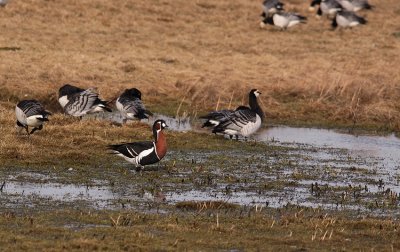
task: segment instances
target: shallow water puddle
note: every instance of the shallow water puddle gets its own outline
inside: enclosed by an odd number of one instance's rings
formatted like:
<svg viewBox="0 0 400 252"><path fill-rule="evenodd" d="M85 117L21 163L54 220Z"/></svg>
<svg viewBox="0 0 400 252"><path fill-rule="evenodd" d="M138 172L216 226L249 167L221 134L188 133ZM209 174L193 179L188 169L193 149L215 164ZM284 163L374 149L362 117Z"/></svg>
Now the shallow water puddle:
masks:
<svg viewBox="0 0 400 252"><path fill-rule="evenodd" d="M348 134L340 133L333 130L306 128L278 127L274 127L264 130L257 134L255 138L260 141L275 141L298 144L304 144L316 147L325 147L341 149L345 149L349 151L354 155L364 158L373 158L379 160L387 169L392 170L396 168L400 168L400 139L393 134L386 136L375 136L359 135L359 136Z"/></svg>
<svg viewBox="0 0 400 252"><path fill-rule="evenodd" d="M13 199L29 202L32 199L45 199L53 201L73 202L76 201L86 201L94 205L98 208L104 208L109 204L106 202L115 198L114 194L106 187L97 187L99 186L90 187L79 185L52 183L39 183L25 182L7 181L4 185L0 198L7 198L12 206Z"/></svg>
<svg viewBox="0 0 400 252"><path fill-rule="evenodd" d="M159 114L155 114L148 119L144 119L140 120L140 122L145 123L151 126L153 125L156 120L161 119L165 121L168 126L168 130L179 131L179 132L184 131L188 131L192 130L192 128L190 122L190 117L178 118L171 117ZM110 121L114 123L122 124L123 120L123 118L119 112L112 112L110 113L103 113L91 114L84 117L83 116L83 120L93 119L100 120L106 120ZM128 124L132 123L136 123L133 121L128 121Z"/></svg>
<svg viewBox="0 0 400 252"><path fill-rule="evenodd" d="M133 181L127 181L111 186L109 181L90 181L91 186L54 183L49 176L32 173L9 174L5 179L6 183L0 195L0 201L5 202L8 207L17 206L21 203L36 206L40 199L50 202L66 202L72 204L77 203L100 209L110 209L154 207L153 203L171 205L183 201L223 201L244 205L254 205L274 207L283 207L288 205L354 210L379 215L398 215L400 187L399 181L400 155L396 155L400 149L400 140L392 135L386 137L378 136L357 136L340 133L330 130L280 127L265 129L255 136L257 141L266 143L266 147L249 148L234 150L197 151L179 150L171 151L165 162L171 159L179 166L171 171L149 170ZM180 121L161 117L173 128L179 130L191 130L189 121ZM231 141L225 139L221 137L221 141ZM243 141L243 145L251 144ZM157 193L151 193L156 188Z"/></svg>

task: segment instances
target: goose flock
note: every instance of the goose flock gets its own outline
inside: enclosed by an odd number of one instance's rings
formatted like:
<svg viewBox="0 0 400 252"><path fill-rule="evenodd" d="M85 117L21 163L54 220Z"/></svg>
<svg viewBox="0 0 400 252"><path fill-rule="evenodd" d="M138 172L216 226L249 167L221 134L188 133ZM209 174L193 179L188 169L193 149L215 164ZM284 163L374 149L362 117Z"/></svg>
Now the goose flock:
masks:
<svg viewBox="0 0 400 252"><path fill-rule="evenodd" d="M199 118L204 121L202 127L210 129L212 133L226 135L232 139L242 137L246 139L259 130L264 120L264 113L258 103L258 97L261 93L256 89L252 89L249 93L249 106L241 105L234 110L226 109L211 112ZM142 167L159 161L167 154L166 139L163 130L168 127L164 120L156 120L152 126L154 141L147 141L109 145L108 149L138 167ZM100 112L105 113L113 111L109 102L101 99L96 88L91 87L86 89L74 86L70 84L66 84L59 88L58 99L60 105L66 115L81 118L86 115ZM361 10L369 10L373 8L366 0L312 0L309 7L313 12L317 8L316 15L330 17L332 27L352 27L367 23L366 19L355 13ZM32 134L38 130L42 130L44 125L51 113L44 108L38 100L23 100L18 103L15 108L18 129L25 129L28 135ZM262 20L259 26L263 27L269 24L284 30L298 24L307 22L307 18L297 13L285 11L285 4L279 0L264 0L262 7ZM142 94L136 87L124 90L116 100L115 106L123 118L123 125L129 120L147 119L154 114L146 109L142 101ZM5 7L9 0L0 0L0 7Z"/></svg>
<svg viewBox="0 0 400 252"><path fill-rule="evenodd" d="M249 93L249 107L245 106L239 106L235 111L227 110L213 111L206 115L200 117L200 119L205 120L203 127L211 128L213 133L227 135L232 139L242 137L246 139L257 131L261 126L264 119L264 114L258 103L257 97L262 93L256 89L252 89ZM153 131L154 141L145 141L108 145L108 149L113 153L124 158L127 161L135 165L138 171L145 166L159 162L167 154L167 146L166 137L162 131L169 127L164 120L156 120L153 125L152 129ZM58 95L58 101L63 110L66 115L81 118L86 115L97 113L108 113L113 111L109 102L101 99L96 88L92 88L85 89L68 84L64 84L59 90ZM18 129L23 129L27 132L28 136L38 130L42 130L45 122L50 120L47 118L52 114L43 107L41 103L36 100L22 100L16 105L15 110L17 121L16 125ZM142 93L136 88L127 89L116 99L115 106L123 118L123 125L128 120L136 120L147 119L154 114L146 109L142 101Z"/></svg>
<svg viewBox="0 0 400 252"><path fill-rule="evenodd" d="M325 16L332 20L331 24L332 28L342 27L344 28L367 24L367 20L355 13L361 10L370 10L374 7L368 3L368 0L313 0L310 5L310 10L313 11L318 7L316 14L318 17ZM307 19L306 17L294 12L285 12L284 7L285 4L277 0L265 0L263 3L263 8L262 19L260 23L261 28L265 27L268 24L278 27L283 30L301 23L306 23Z"/></svg>

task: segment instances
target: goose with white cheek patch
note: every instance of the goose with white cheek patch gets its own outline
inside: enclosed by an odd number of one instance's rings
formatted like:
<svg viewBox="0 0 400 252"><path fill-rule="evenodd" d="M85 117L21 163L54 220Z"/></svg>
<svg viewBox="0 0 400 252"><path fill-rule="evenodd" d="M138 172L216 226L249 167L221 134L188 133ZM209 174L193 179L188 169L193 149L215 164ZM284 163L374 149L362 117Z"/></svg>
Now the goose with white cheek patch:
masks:
<svg viewBox="0 0 400 252"><path fill-rule="evenodd" d="M345 28L349 27L351 28L359 25L363 25L367 23L367 19L366 21L364 18L357 15L353 12L349 11L345 11L344 10L337 12L337 13L331 24L334 29L338 27L339 26Z"/></svg>
<svg viewBox="0 0 400 252"><path fill-rule="evenodd" d="M167 151L167 146L166 137L163 132L164 129L168 127L164 120L156 120L153 125L153 130L154 142L147 141L109 145L108 148L113 151L113 153L124 158L127 161L135 165L139 170L145 166L153 164L158 162L166 155Z"/></svg>
<svg viewBox="0 0 400 252"><path fill-rule="evenodd" d="M284 3L283 3L278 0L265 0L263 3L263 13L260 15L265 18L269 16L274 13L279 12L277 11L282 11L284 7Z"/></svg>
<svg viewBox="0 0 400 252"><path fill-rule="evenodd" d="M58 100L65 113L77 117L81 117L87 114L102 112L106 111L110 112L112 111L107 104L107 102L100 99L96 88L92 88L84 89L68 84L67 84L59 89L59 98Z"/></svg>
<svg viewBox="0 0 400 252"><path fill-rule="evenodd" d="M278 27L282 30L283 30L301 23L306 23L307 18L296 13L280 12L276 13L275 13L261 21L260 26L262 29L267 24L273 25Z"/></svg>
<svg viewBox="0 0 400 252"><path fill-rule="evenodd" d="M153 115L150 111L146 110L145 107L142 102L141 98L142 94L139 90L135 88L130 88L132 89L127 89L120 95L116 101L116 106L117 108L120 112L123 118L123 123L126 123L127 120L132 120L137 119L139 120L144 119L148 119L150 115L151 116Z"/></svg>
<svg viewBox="0 0 400 252"><path fill-rule="evenodd" d="M42 130L44 122L49 121L48 116L52 114L45 110L43 106L36 100L24 100L19 102L16 106L15 110L17 121L17 126L25 129L28 135L33 133L37 130ZM33 127L30 133L29 131L29 127Z"/></svg>
<svg viewBox="0 0 400 252"><path fill-rule="evenodd" d="M369 10L373 9L373 6L368 3L368 0L337 0L345 10L349 11L353 11L355 12L364 9Z"/></svg>
<svg viewBox="0 0 400 252"><path fill-rule="evenodd" d="M258 103L257 98L261 93L256 89L252 89L249 94L249 102L250 108L246 108L237 110L229 116L226 120L222 121L213 129L212 133L220 133L229 135L231 139L235 135L237 140L239 135L246 138L255 133L261 126L264 119L264 114L261 108Z"/></svg>

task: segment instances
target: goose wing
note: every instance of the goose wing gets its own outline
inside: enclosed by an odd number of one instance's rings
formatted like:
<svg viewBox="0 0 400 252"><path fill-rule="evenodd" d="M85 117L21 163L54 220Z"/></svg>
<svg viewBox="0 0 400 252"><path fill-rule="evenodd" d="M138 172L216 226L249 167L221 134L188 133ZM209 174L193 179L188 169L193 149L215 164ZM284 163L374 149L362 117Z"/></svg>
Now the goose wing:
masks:
<svg viewBox="0 0 400 252"><path fill-rule="evenodd" d="M214 128L213 133L222 132L226 130L227 129L237 131L239 131L250 122L255 123L257 118L257 113L249 109L242 109L236 111L229 116L226 120L222 121L219 125Z"/></svg>
<svg viewBox="0 0 400 252"><path fill-rule="evenodd" d="M228 116L234 112L233 110L221 110L219 111L213 111L208 114L204 116L200 116L201 119L213 120L217 120L219 121L226 118Z"/></svg>
<svg viewBox="0 0 400 252"><path fill-rule="evenodd" d="M101 101L98 97L98 94L95 88L90 88L88 89L83 91L79 93L73 94L64 108L67 113L76 116L81 116L89 112L95 104L100 102Z"/></svg>
<svg viewBox="0 0 400 252"><path fill-rule="evenodd" d="M116 154L119 153L127 157L132 158L136 157L137 156L142 152L150 149L154 147L154 146L153 142L145 141L141 142L127 143L122 144L110 145L109 144L108 149L115 151Z"/></svg>
<svg viewBox="0 0 400 252"><path fill-rule="evenodd" d="M149 118L147 117L153 115L150 111L146 110L146 109L144 105L141 100L137 98L133 99L131 99L120 97L118 101L122 104L123 108L124 111L129 114L133 114L133 117L140 118L138 119L142 119Z"/></svg>
<svg viewBox="0 0 400 252"><path fill-rule="evenodd" d="M33 116L36 115L47 115L51 113L47 112L39 102L35 100L25 100L23 101L22 101L17 105L25 115L27 117Z"/></svg>

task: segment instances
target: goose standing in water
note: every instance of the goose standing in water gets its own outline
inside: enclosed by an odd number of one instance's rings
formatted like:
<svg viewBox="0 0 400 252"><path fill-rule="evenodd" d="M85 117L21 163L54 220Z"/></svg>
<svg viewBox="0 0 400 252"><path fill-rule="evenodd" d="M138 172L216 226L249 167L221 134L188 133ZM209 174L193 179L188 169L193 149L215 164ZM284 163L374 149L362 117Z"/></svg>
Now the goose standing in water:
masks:
<svg viewBox="0 0 400 252"><path fill-rule="evenodd" d="M24 100L19 102L16 106L15 110L17 121L17 126L25 129L28 135L33 134L37 130L42 130L44 122L49 121L48 116L52 114L45 110L43 106L36 100ZM29 131L29 127L33 127L30 133Z"/></svg>
<svg viewBox="0 0 400 252"><path fill-rule="evenodd" d="M252 89L249 94L249 104L250 108L245 108L237 110L226 118L225 120L221 121L218 125L213 128L213 133L220 133L229 135L230 137L235 136L237 140L239 135L246 138L255 133L261 126L264 119L264 114L261 108L258 103L257 98L261 93L256 89Z"/></svg>
<svg viewBox="0 0 400 252"><path fill-rule="evenodd" d="M240 106L235 110L222 110L210 112L210 113L204 116L200 116L199 118L201 119L205 119L207 120L203 123L202 128L206 127L210 127L212 128L220 124L221 121L225 121L228 117L236 111L239 110L244 109L248 109L248 107L244 106Z"/></svg>
<svg viewBox="0 0 400 252"><path fill-rule="evenodd" d="M69 84L67 84L59 89L59 97L58 101L66 114L78 117L81 117L88 114L107 111L110 112L113 111L108 107L107 102L100 99L96 88L83 89Z"/></svg>
<svg viewBox="0 0 400 252"><path fill-rule="evenodd" d="M167 145L166 138L163 132L164 129L168 127L164 120L156 120L153 125L152 129L153 131L154 141L147 141L109 145L108 148L113 151L113 153L124 158L127 162L134 164L139 170L145 166L159 162L166 154L167 150Z"/></svg>

